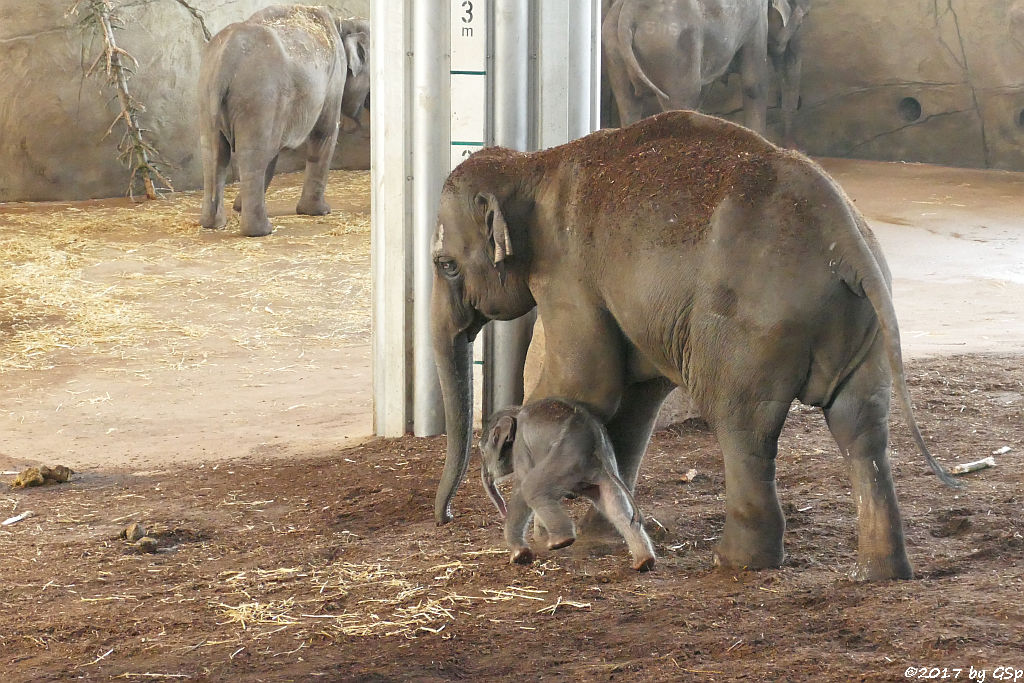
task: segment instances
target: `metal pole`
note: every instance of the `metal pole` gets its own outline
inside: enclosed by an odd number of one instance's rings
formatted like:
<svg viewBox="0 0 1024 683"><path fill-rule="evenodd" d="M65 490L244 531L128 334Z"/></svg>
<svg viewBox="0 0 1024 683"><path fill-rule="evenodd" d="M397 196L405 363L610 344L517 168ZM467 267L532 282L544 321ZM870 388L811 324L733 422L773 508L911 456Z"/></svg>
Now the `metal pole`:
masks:
<svg viewBox="0 0 1024 683"><path fill-rule="evenodd" d="M413 319L414 339L413 343L414 373L413 429L416 436L428 436L441 433L444 428L444 414L434 357L430 325L430 301L433 282L433 266L430 256L430 246L435 228L439 197L450 167L450 56L448 48L450 3L446 0L414 0L412 14L413 38L412 143Z"/></svg>
<svg viewBox="0 0 1024 683"><path fill-rule="evenodd" d="M493 144L526 151L529 143L528 102L529 92L529 0L494 0L493 65ZM504 407L521 404L523 400L523 370L536 316L532 313L513 321L492 321L484 330L483 420Z"/></svg>
<svg viewBox="0 0 1024 683"><path fill-rule="evenodd" d="M371 7L371 89L374 98L371 117L371 271L373 299L372 353L374 432L382 436L402 436L409 426L409 333L410 263L408 249L411 206L407 164L409 144L408 133L407 84L411 69L408 53L410 31L408 3L391 0L373 0Z"/></svg>

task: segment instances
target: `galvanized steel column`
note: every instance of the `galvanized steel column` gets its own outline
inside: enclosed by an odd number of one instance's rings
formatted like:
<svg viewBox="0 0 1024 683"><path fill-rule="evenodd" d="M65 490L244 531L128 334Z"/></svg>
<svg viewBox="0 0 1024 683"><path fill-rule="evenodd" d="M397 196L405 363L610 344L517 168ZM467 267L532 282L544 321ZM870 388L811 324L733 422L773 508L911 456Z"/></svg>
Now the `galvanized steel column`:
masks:
<svg viewBox="0 0 1024 683"><path fill-rule="evenodd" d="M415 436L428 436L441 433L444 428L444 413L430 333L430 301L434 270L430 253L442 186L450 170L450 105L449 0L414 0L412 14L413 37L412 122L412 138L413 326L414 330L413 343L414 375L413 429Z"/></svg>
<svg viewBox="0 0 1024 683"><path fill-rule="evenodd" d="M412 262L411 257L411 180L408 167L411 129L407 106L411 64L409 56L411 32L409 2L374 0L371 6L371 89L373 100L371 111L371 208L372 354L374 431L377 435L394 437L405 434L410 424L412 374L410 366Z"/></svg>
<svg viewBox="0 0 1024 683"><path fill-rule="evenodd" d="M530 79L529 0L493 0L493 64L492 68L493 144L524 151L529 150L529 92ZM483 399L482 409L484 420L500 408L523 403L523 367L536 315L532 313L514 321L492 321L484 330Z"/></svg>

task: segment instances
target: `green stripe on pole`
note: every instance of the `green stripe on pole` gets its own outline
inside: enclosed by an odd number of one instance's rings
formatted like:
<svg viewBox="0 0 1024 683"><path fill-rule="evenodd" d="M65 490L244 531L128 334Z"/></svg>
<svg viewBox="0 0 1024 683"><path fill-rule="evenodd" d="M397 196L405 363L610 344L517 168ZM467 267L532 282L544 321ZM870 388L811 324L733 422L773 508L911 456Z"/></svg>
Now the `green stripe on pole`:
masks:
<svg viewBox="0 0 1024 683"><path fill-rule="evenodd" d="M486 71L459 70L452 70L449 74L456 75L486 75Z"/></svg>

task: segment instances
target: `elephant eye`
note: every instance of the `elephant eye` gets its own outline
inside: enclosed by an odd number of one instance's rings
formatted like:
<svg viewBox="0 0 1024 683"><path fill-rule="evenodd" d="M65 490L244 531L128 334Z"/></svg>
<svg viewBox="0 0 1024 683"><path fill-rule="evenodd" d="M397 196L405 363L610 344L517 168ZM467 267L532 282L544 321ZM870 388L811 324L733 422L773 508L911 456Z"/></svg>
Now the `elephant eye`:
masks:
<svg viewBox="0 0 1024 683"><path fill-rule="evenodd" d="M447 277L454 277L458 275L459 271L458 265L452 259L438 259L436 263L437 265Z"/></svg>

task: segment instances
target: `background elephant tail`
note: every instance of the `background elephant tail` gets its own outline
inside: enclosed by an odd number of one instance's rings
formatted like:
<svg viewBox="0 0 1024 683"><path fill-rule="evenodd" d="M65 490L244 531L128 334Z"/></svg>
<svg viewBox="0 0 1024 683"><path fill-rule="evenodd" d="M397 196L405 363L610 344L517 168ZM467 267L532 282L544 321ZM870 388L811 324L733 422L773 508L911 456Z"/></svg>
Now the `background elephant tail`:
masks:
<svg viewBox="0 0 1024 683"><path fill-rule="evenodd" d="M937 477L950 488L962 488L964 484L952 478L934 458L930 452L915 420L902 357L901 344L897 318L893 304L889 280L869 244L873 237L863 218L854 209L843 193L847 219L853 232L854 243L837 248L841 256L839 275L853 292L863 294L871 304L877 316L890 366L895 382L894 386L898 401L916 445Z"/></svg>
<svg viewBox="0 0 1024 683"><path fill-rule="evenodd" d="M635 3L627 2L621 3L617 29L620 56L623 61L637 97L642 97L650 93L658 97L663 105L669 100L668 95L664 92L650 80L637 60L633 44L633 40L635 32Z"/></svg>

